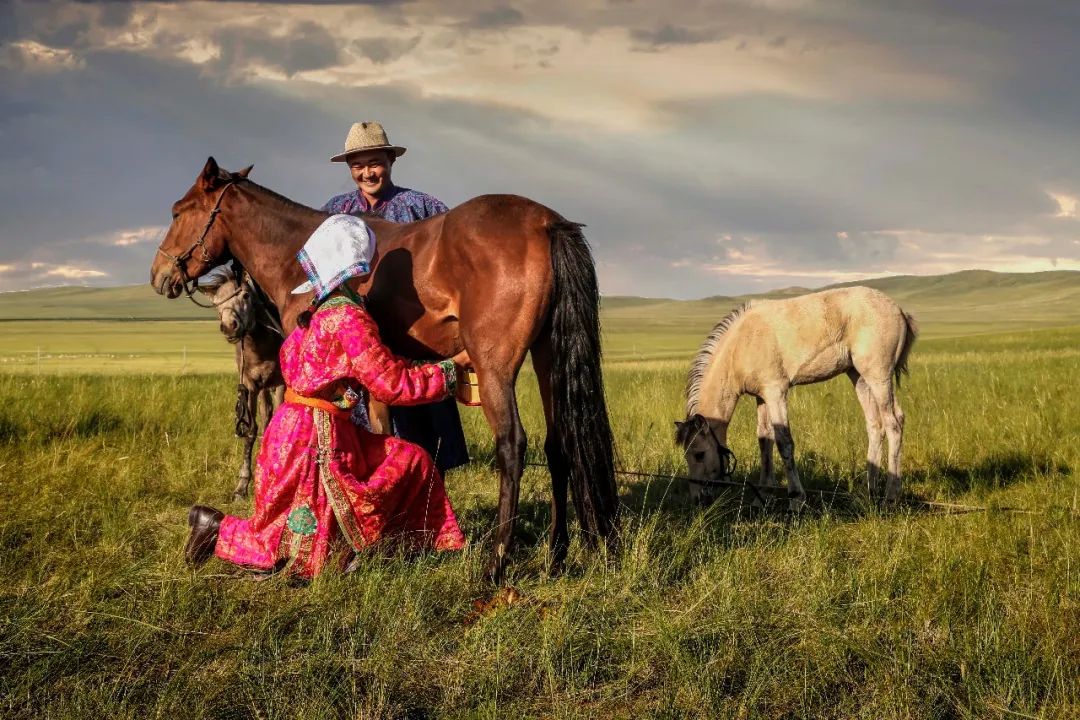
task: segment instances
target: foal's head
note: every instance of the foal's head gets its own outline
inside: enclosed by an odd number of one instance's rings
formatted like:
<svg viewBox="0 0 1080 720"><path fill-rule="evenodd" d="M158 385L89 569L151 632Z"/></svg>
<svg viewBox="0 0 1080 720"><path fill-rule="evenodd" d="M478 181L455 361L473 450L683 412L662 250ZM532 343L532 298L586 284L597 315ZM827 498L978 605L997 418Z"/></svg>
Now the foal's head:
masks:
<svg viewBox="0 0 1080 720"><path fill-rule="evenodd" d="M709 481L730 480L733 469L733 456L724 445L726 438L726 424L716 421L711 421L699 414L693 414L682 422L675 421L676 431L675 442L684 449L684 456L687 462L690 478L698 482L689 484L692 498L699 503L707 503L716 497L715 488L706 485Z"/></svg>
<svg viewBox="0 0 1080 720"><path fill-rule="evenodd" d="M237 343L254 328L255 320L255 301L250 285L238 278L232 268L226 265L216 268L206 275L199 279L198 287L214 304L219 315L220 329L230 343Z"/></svg>

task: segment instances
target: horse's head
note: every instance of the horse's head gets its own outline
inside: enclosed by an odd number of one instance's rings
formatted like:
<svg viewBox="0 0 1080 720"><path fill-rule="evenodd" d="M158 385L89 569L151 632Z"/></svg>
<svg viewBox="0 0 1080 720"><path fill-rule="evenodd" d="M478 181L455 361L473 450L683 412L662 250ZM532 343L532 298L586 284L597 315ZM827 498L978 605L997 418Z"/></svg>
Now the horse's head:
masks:
<svg viewBox="0 0 1080 720"><path fill-rule="evenodd" d="M252 330L256 322L255 301L250 285L237 277L231 267L225 265L214 269L198 281L198 290L206 295L214 305L219 315L219 329L230 343L237 343Z"/></svg>
<svg viewBox="0 0 1080 720"><path fill-rule="evenodd" d="M727 429L727 424L717 420L710 420L699 414L694 414L682 422L675 422L676 430L675 443L683 448L689 471L689 477L696 482L690 484L691 497L697 502L704 504L715 498L715 488L709 485L710 481L730 481L734 469L733 456L725 445Z"/></svg>
<svg viewBox="0 0 1080 720"><path fill-rule="evenodd" d="M246 179L251 166L233 174L220 168L211 156L196 181L183 197L172 206L172 222L151 266L151 284L158 293L173 299L189 289L189 283L213 267L225 263L230 257L228 243L229 226L227 194L236 183Z"/></svg>

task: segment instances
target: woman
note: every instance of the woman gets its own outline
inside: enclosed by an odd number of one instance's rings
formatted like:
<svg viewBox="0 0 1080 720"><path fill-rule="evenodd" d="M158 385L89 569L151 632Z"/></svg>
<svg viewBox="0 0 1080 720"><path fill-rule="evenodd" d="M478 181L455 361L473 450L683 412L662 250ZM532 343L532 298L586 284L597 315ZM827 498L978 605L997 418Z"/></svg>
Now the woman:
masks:
<svg viewBox="0 0 1080 720"><path fill-rule="evenodd" d="M212 508L194 505L189 512L190 535L184 552L190 564L200 565L213 556L257 570L279 570L304 578L314 577L333 559L340 567L354 554L390 536L414 548L460 549L465 542L444 488L442 477L423 448L390 436L375 435L350 423L350 414L364 389L389 406L429 403L453 396L458 372L453 361L414 365L393 355L380 341L376 324L345 281L368 273L375 245L363 220L349 215L333 215L320 226L297 255L310 281L293 290L294 294L315 291L312 307L299 318L300 326L286 339L279 357L287 388L284 404L279 407L265 433L258 460L254 514L250 519L228 516Z"/></svg>

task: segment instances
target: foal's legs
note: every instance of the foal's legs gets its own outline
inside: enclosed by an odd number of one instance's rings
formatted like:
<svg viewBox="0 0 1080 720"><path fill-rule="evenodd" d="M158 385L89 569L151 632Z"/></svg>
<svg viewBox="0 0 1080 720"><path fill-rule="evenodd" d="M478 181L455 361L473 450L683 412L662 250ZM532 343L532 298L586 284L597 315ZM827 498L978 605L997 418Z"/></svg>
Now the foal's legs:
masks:
<svg viewBox="0 0 1080 720"><path fill-rule="evenodd" d="M894 387L890 376L883 380L869 383L869 388L879 410L889 445L889 462L884 499L890 503L899 499L901 488L901 477L900 473L904 415L895 396Z"/></svg>
<svg viewBox="0 0 1080 720"><path fill-rule="evenodd" d="M546 425L545 453L552 483L552 513L549 546L552 560L552 572L560 572L568 550L569 541L567 521L567 493L569 474L569 464L564 454L555 423L551 381L552 353L550 338L543 334L532 346L532 361L537 377L543 406Z"/></svg>
<svg viewBox="0 0 1080 720"><path fill-rule="evenodd" d="M880 485L880 479L883 431L881 416L876 402L865 379L861 377L855 369L850 369L847 374L853 385L864 414L868 440L867 463L867 474L868 492L871 498L881 498L883 489Z"/></svg>
<svg viewBox="0 0 1080 720"><path fill-rule="evenodd" d="M787 388L771 390L765 393L765 401L769 419L773 428L773 434L783 462L788 485L789 507L792 511L799 511L805 503L806 494L799 478L794 457L794 442L789 428L788 421L786 396Z"/></svg>
<svg viewBox="0 0 1080 720"><path fill-rule="evenodd" d="M777 486L773 462L773 452L774 440L772 424L769 419L768 408L764 400L757 398L757 432L760 455L760 468L759 481L762 486Z"/></svg>

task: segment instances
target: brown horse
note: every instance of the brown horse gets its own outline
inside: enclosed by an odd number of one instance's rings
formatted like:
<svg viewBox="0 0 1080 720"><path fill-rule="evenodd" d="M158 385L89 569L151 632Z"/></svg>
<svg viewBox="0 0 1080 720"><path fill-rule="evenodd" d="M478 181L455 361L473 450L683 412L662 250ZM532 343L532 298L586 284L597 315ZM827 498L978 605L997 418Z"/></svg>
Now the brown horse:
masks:
<svg viewBox="0 0 1080 720"><path fill-rule="evenodd" d="M364 295L388 345L404 356L419 359L452 357L466 351L479 379L483 410L496 439L496 461L500 476L498 522L489 576L501 582L510 549L527 440L519 417L515 387L519 370L530 350L543 404L547 433L545 449L553 489L550 543L553 567L560 568L568 548L566 496L568 483L585 541L592 547L602 538L610 548L616 541L618 501L614 475L613 443L602 384L597 282L591 253L579 226L534 201L511 195L488 195L474 198L444 214L413 223L396 224L373 217L365 218L377 237L378 253L372 274L352 286ZM287 333L312 298L289 293L307 278L294 256L328 214L297 204L247 179L250 167L236 173L224 172L211 157L190 190L172 206L172 222L151 268L151 285L171 299L191 290L190 280L235 257L278 308Z"/></svg>

